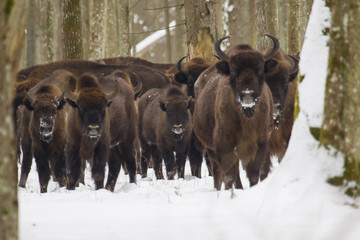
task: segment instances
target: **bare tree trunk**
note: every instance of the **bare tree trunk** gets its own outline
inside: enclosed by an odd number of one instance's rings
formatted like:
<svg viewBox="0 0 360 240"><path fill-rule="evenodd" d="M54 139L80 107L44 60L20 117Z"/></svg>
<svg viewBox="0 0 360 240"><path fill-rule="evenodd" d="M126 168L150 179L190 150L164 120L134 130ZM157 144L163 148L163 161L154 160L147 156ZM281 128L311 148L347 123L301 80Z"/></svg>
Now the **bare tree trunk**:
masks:
<svg viewBox="0 0 360 240"><path fill-rule="evenodd" d="M64 54L64 59L83 59L83 53L81 31L81 17L80 0L62 0L62 16L63 32Z"/></svg>
<svg viewBox="0 0 360 240"><path fill-rule="evenodd" d="M265 3L265 7L266 27L266 33L267 33L277 38L279 38L279 34L278 15L278 11L277 0L266 0Z"/></svg>
<svg viewBox="0 0 360 240"><path fill-rule="evenodd" d="M18 211L17 188L17 166L15 144L13 126L13 122L12 105L9 99L13 98L14 79L18 70L21 58L21 54L25 37L25 28L27 24L29 1L0 1L0 52L4 54L0 54L0 96L2 103L0 106L0 134L2 138L7 140L0 142L0 157L1 155L0 173L0 239L12 240L18 239Z"/></svg>
<svg viewBox="0 0 360 240"><path fill-rule="evenodd" d="M118 4L119 15L118 20L119 18L119 54L122 56L128 56L130 55L131 43L132 43L130 37L130 25L129 21L130 19L129 0L121 0Z"/></svg>
<svg viewBox="0 0 360 240"><path fill-rule="evenodd" d="M116 4L117 6L117 0L107 0L107 6L106 29L105 50L105 57L115 57L120 55L118 45L119 47L119 29L117 9Z"/></svg>
<svg viewBox="0 0 360 240"><path fill-rule="evenodd" d="M262 0L256 0L256 10L257 8L256 15L256 39L257 43L256 48L261 51L265 50L267 45L266 44L266 40L264 36L264 35L266 32L266 26L265 7L265 2Z"/></svg>
<svg viewBox="0 0 360 240"><path fill-rule="evenodd" d="M257 41L257 49L261 51L263 51L268 47L268 43L267 40L264 35L266 33L271 35L277 38L279 37L278 12L277 9L277 1L275 0L256 0L257 15L256 19Z"/></svg>
<svg viewBox="0 0 360 240"><path fill-rule="evenodd" d="M199 57L203 58L210 61L214 60L213 53L214 44L216 40L222 36L223 31L220 26L221 20L222 9L221 5L219 1L193 0L184 0L186 21L187 35L188 50L190 58Z"/></svg>
<svg viewBox="0 0 360 240"><path fill-rule="evenodd" d="M164 8L165 23L166 33L166 41L165 45L166 45L165 49L166 55L166 62L168 63L172 62L171 49L171 39L169 26L170 24L169 12L168 5L168 0L163 0Z"/></svg>
<svg viewBox="0 0 360 240"><path fill-rule="evenodd" d="M37 50L36 45L36 34L35 30L37 25L35 20L37 11L36 12L37 6L35 1L30 1L29 10L29 20L27 26L27 35L26 33L27 41L27 50L26 48L27 61L26 65L29 66L35 65L37 63L36 58L36 54Z"/></svg>
<svg viewBox="0 0 360 240"><path fill-rule="evenodd" d="M288 5L288 1L286 0L278 0L278 10L279 38L280 45L282 49L286 52L288 52L288 39L287 41L288 36L287 11Z"/></svg>
<svg viewBox="0 0 360 240"><path fill-rule="evenodd" d="M81 18L82 23L83 49L83 58L85 59L89 59L89 52L90 32L90 4L92 0L80 0L81 11L82 15Z"/></svg>
<svg viewBox="0 0 360 240"><path fill-rule="evenodd" d="M313 0L302 0L300 3L300 35L299 37L300 47L302 46L304 39L307 26L307 25L311 11L313 2Z"/></svg>
<svg viewBox="0 0 360 240"><path fill-rule="evenodd" d="M92 2L91 10L90 27L90 33L91 39L90 37L89 59L93 60L96 59L104 58L105 54L105 37L106 31L105 33L106 25L106 9L107 1L98 1L96 0Z"/></svg>
<svg viewBox="0 0 360 240"><path fill-rule="evenodd" d="M299 18L299 0L289 0L288 11L288 21L287 19L288 25L288 54L295 55L299 52L300 52L300 36L299 31L300 33Z"/></svg>
<svg viewBox="0 0 360 240"><path fill-rule="evenodd" d="M179 59L187 54L186 45L186 40L185 33L186 35L186 30L184 25L178 25L181 24L184 20L184 14L183 5L181 6L177 6L175 10L175 16L176 26L174 32L175 30L175 35L174 39L175 49L174 53L175 61L179 60ZM184 1L180 0L176 0L176 5L180 5Z"/></svg>
<svg viewBox="0 0 360 240"><path fill-rule="evenodd" d="M360 35L359 31L360 27L360 6L357 0L345 0L341 1L334 1L328 2L331 12L331 22L329 46L330 46L328 69L328 73L326 85L324 116L322 128L320 134L320 143L326 146L330 145L342 152L345 158L344 176L335 178L330 181L335 184L341 185L345 184L347 194L353 196L360 196L360 102L359 94L360 88L360 70L359 66L360 52Z"/></svg>

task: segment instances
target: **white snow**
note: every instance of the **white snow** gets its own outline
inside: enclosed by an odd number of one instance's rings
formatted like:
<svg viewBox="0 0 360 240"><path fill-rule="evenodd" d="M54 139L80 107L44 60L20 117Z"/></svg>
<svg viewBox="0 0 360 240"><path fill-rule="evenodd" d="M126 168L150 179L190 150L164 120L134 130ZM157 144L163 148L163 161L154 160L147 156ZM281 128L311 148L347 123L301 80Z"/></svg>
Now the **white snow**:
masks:
<svg viewBox="0 0 360 240"><path fill-rule="evenodd" d="M73 191L69 191L50 182L47 194L41 194L34 164L29 176L26 189L19 189L19 213L20 239L25 240L72 239L77 240L108 239L209 239L278 239L324 239L329 240L334 239L357 240L360 236L360 211L350 205L360 205L359 200L352 200L344 195L342 189L331 186L326 183L327 178L342 173L342 157L320 147L308 131L309 127L321 123L328 50L326 46L326 37L321 36L321 29L329 24L323 21L329 18L329 13L322 0L315 0L301 59L301 72L306 75L299 87L301 111L294 124L293 133L288 150L282 162L275 167L267 179L254 187L243 190L225 191L215 191L213 187L213 178L208 176L205 164L203 164L202 179L196 179L190 176L189 166L187 163L185 180L163 181L156 181L152 170L149 170L149 178L142 180L138 174L138 184L129 184L128 177L121 172L114 193L104 190L96 191L87 170L85 184Z"/></svg>

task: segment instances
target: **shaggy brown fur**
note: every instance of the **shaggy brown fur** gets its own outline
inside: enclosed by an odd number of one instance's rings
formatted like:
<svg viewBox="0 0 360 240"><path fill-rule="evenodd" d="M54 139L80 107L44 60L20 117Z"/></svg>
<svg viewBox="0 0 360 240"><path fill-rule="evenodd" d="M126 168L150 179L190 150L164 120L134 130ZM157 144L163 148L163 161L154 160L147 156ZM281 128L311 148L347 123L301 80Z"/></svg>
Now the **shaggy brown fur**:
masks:
<svg viewBox="0 0 360 240"><path fill-rule="evenodd" d="M76 94L68 96L67 100L72 107L68 114L68 137L66 147L67 170L69 171L67 189L74 189L78 182L84 183L83 171L86 159L90 162L92 169L92 175L97 189L103 188L104 184L104 177L105 165L108 160L109 172L107 182L105 188L114 192L115 185L120 169L121 163L124 161L129 172L130 182L136 183L136 171L135 152L134 145L137 134L136 117L137 119L134 101L134 93L130 86L123 80L118 80L119 73L114 73L112 76L104 77L99 80L93 75L89 74L85 74L79 79L76 90Z"/></svg>
<svg viewBox="0 0 360 240"><path fill-rule="evenodd" d="M125 65L136 66L140 65L154 69L155 69L163 73L166 73L168 69L169 69L175 65L175 64L172 63L168 64L157 63L153 63L144 59L128 56L122 56L124 57L119 57L100 59L96 61L103 64L118 65Z"/></svg>
<svg viewBox="0 0 360 240"><path fill-rule="evenodd" d="M167 175L168 179L173 179L175 174L174 162L175 163L173 152L176 152L176 165L179 178L183 178L187 152L192 130L192 124L189 109L191 102L191 96L189 99L177 86L171 86L164 89L153 89L145 93L139 100L139 133L142 151L142 177L146 177L147 173L148 161L152 158L157 179L163 179L161 164L163 157L166 167Z"/></svg>
<svg viewBox="0 0 360 240"><path fill-rule="evenodd" d="M49 77L30 90L24 101L25 107L21 109L21 131L19 131L20 136L18 139L18 147L22 146L23 156L19 186L24 188L32 163L32 157L34 156L39 177L40 187L42 193L47 191L47 187L51 173L55 181L57 181L62 187L65 183L65 159L64 150L66 138L66 112L64 108L65 101L61 95L69 78L74 80L74 76L65 70L60 70L55 72Z"/></svg>
<svg viewBox="0 0 360 240"><path fill-rule="evenodd" d="M269 73L265 74L266 82L270 89L273 97L274 105L274 116L273 116L275 128L271 134L269 145L269 149L270 155L274 155L278 157L279 161L281 161L286 151L291 134L293 124L295 99L297 86L296 79L298 71L298 60L294 57L292 58L287 55L281 50L272 58L279 64Z"/></svg>
<svg viewBox="0 0 360 240"><path fill-rule="evenodd" d="M235 183L236 188L243 188L239 176L239 159L246 170L251 186L255 185L259 179L261 170L269 171L269 165L266 161L268 152L268 142L273 123L272 118L273 102L270 90L265 83L263 73L272 70L273 66L267 59L273 56L263 54L246 45L238 45L226 54L217 54L225 60L220 61L201 74L198 80L200 84L196 86L196 104L193 118L194 130L199 139L205 147L213 167L214 187L220 191L223 181L227 190Z"/></svg>

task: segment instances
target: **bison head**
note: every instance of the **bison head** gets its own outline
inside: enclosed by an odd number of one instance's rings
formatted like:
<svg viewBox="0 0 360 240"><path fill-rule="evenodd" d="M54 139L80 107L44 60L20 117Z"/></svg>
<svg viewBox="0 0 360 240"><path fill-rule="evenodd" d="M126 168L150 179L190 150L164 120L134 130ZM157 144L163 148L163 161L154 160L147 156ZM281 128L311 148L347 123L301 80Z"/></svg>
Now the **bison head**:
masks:
<svg viewBox="0 0 360 240"><path fill-rule="evenodd" d="M58 110L61 110L65 104L64 95L65 92L58 96L54 95L54 86L50 85L44 85L36 91L34 98L32 98L27 92L24 100L24 104L28 110L32 111L33 126L38 129L40 140L48 144L52 139Z"/></svg>
<svg viewBox="0 0 360 240"><path fill-rule="evenodd" d="M272 94L274 105L273 117L275 128L278 128L282 120L282 115L285 105L288 94L288 84L296 79L297 74L298 70L298 59L290 55L284 57L284 60L279 62L278 66L272 71L266 74L265 79L266 77L266 82L270 89Z"/></svg>
<svg viewBox="0 0 360 240"><path fill-rule="evenodd" d="M70 106L76 109L78 114L78 118L81 126L84 139L90 143L96 143L100 138L102 134L103 130L106 113L106 108L109 107L114 98L119 94L120 88L119 84L117 80L115 82L115 89L111 94L106 94L101 88L97 79L93 75L85 74L79 79L78 86L78 93L74 93L66 90L66 99Z"/></svg>
<svg viewBox="0 0 360 240"><path fill-rule="evenodd" d="M186 128L186 125L189 119L189 115L188 110L190 107L192 103L192 98L191 96L187 99L182 95L182 98L180 94L182 94L179 89L175 89L180 92L178 96L175 98L166 98L163 100L159 101L159 105L162 111L166 112L168 122L170 125L171 130L173 134L173 138L177 141L181 141L182 140L184 136L184 132ZM172 91L171 88L170 91Z"/></svg>
<svg viewBox="0 0 360 240"><path fill-rule="evenodd" d="M210 64L200 58L195 58L190 61L188 67L187 65L186 69L182 69L181 62L187 57L185 56L179 60L177 64L177 68L179 72L174 75L174 79L178 82L182 84L186 84L187 86L187 92L188 96L193 96L191 97L195 98L194 87L196 81L199 75L210 66Z"/></svg>
<svg viewBox="0 0 360 240"><path fill-rule="evenodd" d="M277 64L276 60L271 59L277 52L279 49L279 43L277 39L269 35L265 35L272 39L274 45L271 51L265 55L260 52L253 49L248 45L237 45L226 54L220 49L220 43L228 37L222 38L215 43L215 51L222 61L217 62L216 67L219 73L229 76L230 85L234 93L235 99L240 108L246 117L252 117L254 113L263 88L265 79L264 76L265 73L272 70Z"/></svg>

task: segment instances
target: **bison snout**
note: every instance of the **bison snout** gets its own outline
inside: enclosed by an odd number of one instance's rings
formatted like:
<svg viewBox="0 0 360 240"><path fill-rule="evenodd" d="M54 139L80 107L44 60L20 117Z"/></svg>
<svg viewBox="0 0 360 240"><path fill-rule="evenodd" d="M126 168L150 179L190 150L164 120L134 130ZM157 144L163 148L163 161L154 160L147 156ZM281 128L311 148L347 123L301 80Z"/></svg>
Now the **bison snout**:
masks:
<svg viewBox="0 0 360 240"><path fill-rule="evenodd" d="M92 136L96 136L100 134L100 127L99 125L95 125L91 124L87 126L88 130L87 133L88 131L88 135Z"/></svg>
<svg viewBox="0 0 360 240"><path fill-rule="evenodd" d="M181 124L177 124L179 125L173 125L173 127L172 131L176 134L182 134L184 132L183 125Z"/></svg>
<svg viewBox="0 0 360 240"><path fill-rule="evenodd" d="M39 131L40 136L41 140L48 143L51 141L54 128L55 122L55 118L51 118L53 117L49 118L40 118Z"/></svg>
<svg viewBox="0 0 360 240"><path fill-rule="evenodd" d="M279 103L278 103L274 105L273 120L274 120L275 128L278 128L279 127L282 114L281 108L281 104Z"/></svg>

